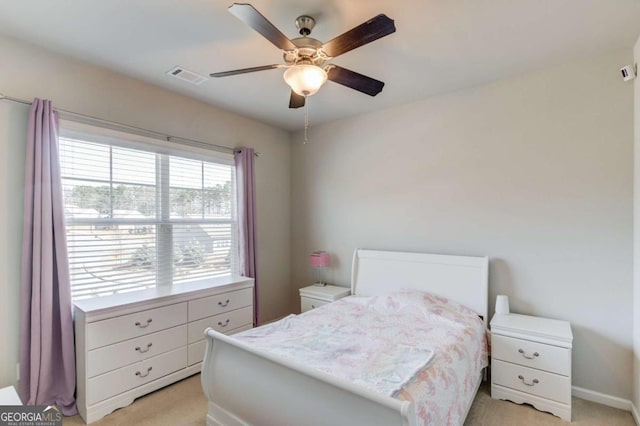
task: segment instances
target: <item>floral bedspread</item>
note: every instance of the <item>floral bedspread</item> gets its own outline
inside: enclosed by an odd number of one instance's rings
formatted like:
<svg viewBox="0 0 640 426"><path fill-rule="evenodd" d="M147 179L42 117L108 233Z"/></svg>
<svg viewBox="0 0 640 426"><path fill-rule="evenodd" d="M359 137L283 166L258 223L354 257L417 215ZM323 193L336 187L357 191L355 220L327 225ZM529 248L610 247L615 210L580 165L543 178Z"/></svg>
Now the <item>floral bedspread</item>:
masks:
<svg viewBox="0 0 640 426"><path fill-rule="evenodd" d="M475 388L481 369L487 366L487 352L486 329L478 316L469 309L452 301L428 293L412 290L403 290L385 295L369 297L347 297L297 316L293 315L274 323L234 335L238 339L257 347L363 386L379 393L415 403L417 423L423 425L462 425L469 405L474 396Z"/></svg>

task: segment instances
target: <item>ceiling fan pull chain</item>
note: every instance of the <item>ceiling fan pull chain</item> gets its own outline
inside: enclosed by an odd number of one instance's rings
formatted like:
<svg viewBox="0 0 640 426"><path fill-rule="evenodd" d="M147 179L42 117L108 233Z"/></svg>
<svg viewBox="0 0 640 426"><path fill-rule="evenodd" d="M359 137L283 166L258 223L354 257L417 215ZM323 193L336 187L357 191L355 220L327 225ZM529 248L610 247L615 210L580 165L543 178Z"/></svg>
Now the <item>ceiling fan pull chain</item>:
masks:
<svg viewBox="0 0 640 426"><path fill-rule="evenodd" d="M308 103L305 95L305 113L304 132L304 142L302 143L307 144L308 142L308 127L309 123L308 108Z"/></svg>

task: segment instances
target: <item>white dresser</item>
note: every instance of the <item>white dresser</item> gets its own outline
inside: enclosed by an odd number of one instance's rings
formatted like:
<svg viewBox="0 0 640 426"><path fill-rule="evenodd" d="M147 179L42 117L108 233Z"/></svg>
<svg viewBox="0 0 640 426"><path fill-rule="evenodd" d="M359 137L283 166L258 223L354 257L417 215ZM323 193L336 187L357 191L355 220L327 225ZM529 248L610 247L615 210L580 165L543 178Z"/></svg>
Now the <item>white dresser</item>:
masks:
<svg viewBox="0 0 640 426"><path fill-rule="evenodd" d="M114 410L131 404L135 398L199 372L206 347L204 332L208 327L230 334L251 328L253 320L253 279L235 276L216 279L206 284L178 284L171 286L79 301L74 302L77 375L77 402L79 414L88 423L94 422Z"/></svg>
<svg viewBox="0 0 640 426"><path fill-rule="evenodd" d="M516 314L496 315L491 320L491 393L493 399L504 399L519 403L528 403L540 410L549 412L567 421L571 421L571 382L572 332L569 322Z"/></svg>
<svg viewBox="0 0 640 426"><path fill-rule="evenodd" d="M303 313L307 311L350 295L350 288L331 285L319 286L312 285L298 290L301 298L301 312Z"/></svg>

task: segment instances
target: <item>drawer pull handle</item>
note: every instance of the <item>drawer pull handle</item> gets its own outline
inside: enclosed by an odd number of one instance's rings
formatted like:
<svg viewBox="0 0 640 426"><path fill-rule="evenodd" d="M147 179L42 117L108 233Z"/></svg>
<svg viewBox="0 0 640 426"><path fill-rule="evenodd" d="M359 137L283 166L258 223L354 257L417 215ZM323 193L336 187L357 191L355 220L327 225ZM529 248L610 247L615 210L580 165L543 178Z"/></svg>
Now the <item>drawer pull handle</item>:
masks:
<svg viewBox="0 0 640 426"><path fill-rule="evenodd" d="M218 323L218 324L220 327L224 327L228 326L228 325L230 321L228 318L223 324L220 320Z"/></svg>
<svg viewBox="0 0 640 426"><path fill-rule="evenodd" d="M539 383L539 380L534 378L532 382L531 383L527 383L522 375L519 375L518 377L523 383L524 384L528 386L534 386L534 385Z"/></svg>
<svg viewBox="0 0 640 426"><path fill-rule="evenodd" d="M530 356L526 355L523 349L519 349L518 351L524 358L529 359L533 359L539 356L539 354L538 352L534 352L532 356Z"/></svg>
<svg viewBox="0 0 640 426"><path fill-rule="evenodd" d="M317 308L315 306L315 305L312 304L311 307L313 309Z"/></svg>
<svg viewBox="0 0 640 426"><path fill-rule="evenodd" d="M135 350L141 352L139 353L144 353L148 352L151 347L152 347L152 343L148 343L146 347L146 349L141 349L141 347L135 347Z"/></svg>
<svg viewBox="0 0 640 426"><path fill-rule="evenodd" d="M144 325L139 322L140 321L135 322L135 326L138 326L140 328L145 328L149 326L153 319L149 318Z"/></svg>
<svg viewBox="0 0 640 426"><path fill-rule="evenodd" d="M218 305L222 307L226 307L229 303L230 301L228 298L224 303L220 301L219 300Z"/></svg>
<svg viewBox="0 0 640 426"><path fill-rule="evenodd" d="M145 374L143 374L139 371L136 372L135 375L141 377L139 378L143 378L148 376L152 369L152 367L148 367L148 368Z"/></svg>

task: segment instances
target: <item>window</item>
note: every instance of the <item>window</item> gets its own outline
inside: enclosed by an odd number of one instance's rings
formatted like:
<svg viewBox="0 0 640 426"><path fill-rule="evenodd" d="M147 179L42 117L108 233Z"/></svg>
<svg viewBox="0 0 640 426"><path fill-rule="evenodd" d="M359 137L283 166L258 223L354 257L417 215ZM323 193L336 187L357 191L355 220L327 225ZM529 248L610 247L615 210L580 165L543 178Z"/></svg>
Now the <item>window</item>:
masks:
<svg viewBox="0 0 640 426"><path fill-rule="evenodd" d="M101 133L85 134L63 128L60 138L60 150L72 295L76 299L115 294L163 285L171 285L204 280L235 272L236 242L235 176L232 156L203 157L192 152L172 152L123 138L104 137Z"/></svg>

